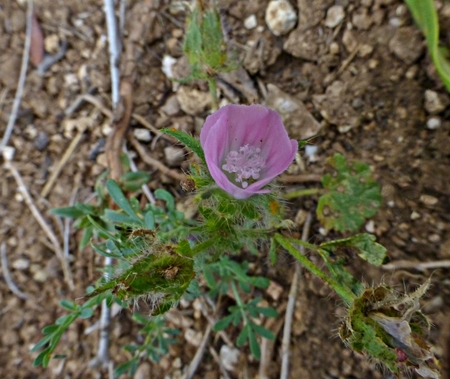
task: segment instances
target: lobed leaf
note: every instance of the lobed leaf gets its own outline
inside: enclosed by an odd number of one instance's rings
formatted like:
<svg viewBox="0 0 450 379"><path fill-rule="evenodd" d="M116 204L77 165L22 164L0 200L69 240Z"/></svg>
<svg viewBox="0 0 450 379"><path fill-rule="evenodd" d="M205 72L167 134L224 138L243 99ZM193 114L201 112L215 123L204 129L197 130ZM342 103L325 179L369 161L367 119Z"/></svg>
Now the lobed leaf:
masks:
<svg viewBox="0 0 450 379"><path fill-rule="evenodd" d="M317 216L324 226L329 229L333 228L339 231L354 231L360 228L364 222L366 218L372 217L380 206L382 198L379 185L371 176L370 167L364 163L356 162L349 164L341 154L336 154L327 161L336 171L336 176L326 175L322 178L322 183L327 193L321 196L318 203L317 212Z"/></svg>

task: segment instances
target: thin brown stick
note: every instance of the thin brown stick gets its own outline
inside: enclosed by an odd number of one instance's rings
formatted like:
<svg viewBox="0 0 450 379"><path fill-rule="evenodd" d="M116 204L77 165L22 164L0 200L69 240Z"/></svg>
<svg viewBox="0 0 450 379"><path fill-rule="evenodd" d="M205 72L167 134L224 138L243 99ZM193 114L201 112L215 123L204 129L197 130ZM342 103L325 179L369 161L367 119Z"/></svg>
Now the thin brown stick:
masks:
<svg viewBox="0 0 450 379"><path fill-rule="evenodd" d="M120 93L121 101L123 102L124 110L123 115L117 122L114 122L113 130L109 135L105 147L105 152L108 164L111 171L110 177L117 181L121 178L123 171L122 164L120 158L122 151L122 147L126 133L127 133L132 113L132 83L124 78L121 83Z"/></svg>
<svg viewBox="0 0 450 379"><path fill-rule="evenodd" d="M210 352L214 360L215 360L219 367L223 377L226 379L231 379L231 378L224 366L220 357L213 347L210 346L209 349Z"/></svg>
<svg viewBox="0 0 450 379"><path fill-rule="evenodd" d="M204 335L195 355L190 364L185 375L184 375L183 379L192 379L202 359L209 339L212 329L212 325L208 323L204 332Z"/></svg>
<svg viewBox="0 0 450 379"><path fill-rule="evenodd" d="M131 144L140 156L143 161L158 170L162 173L172 178L177 181L181 181L185 179L185 175L178 172L169 168L162 163L158 160L153 158L147 154L144 148L137 140L134 136L130 135L129 140Z"/></svg>
<svg viewBox="0 0 450 379"><path fill-rule="evenodd" d="M296 183L315 182L320 182L322 176L317 174L303 174L301 175L281 175L277 180L282 183Z"/></svg>
<svg viewBox="0 0 450 379"><path fill-rule="evenodd" d="M265 338L261 338L261 357L258 374L260 379L267 379L270 377L267 373L269 369L272 364L273 351L275 346L276 340L269 340ZM264 327L272 332L276 337L284 324L284 319L280 317L286 311L287 305L287 301L280 305L277 309L277 311L280 316L279 318L270 318L265 321Z"/></svg>
<svg viewBox="0 0 450 379"><path fill-rule="evenodd" d="M342 64L338 71L333 74L327 78L324 82L325 86L331 83L335 80L340 77L340 75L344 72L355 57L359 50L361 45L357 45L350 55L349 56Z"/></svg>
<svg viewBox="0 0 450 379"><path fill-rule="evenodd" d="M429 269L448 268L450 267L450 260L446 260L426 262L422 262L406 261L402 260L386 264L381 267L386 270L409 269L414 269L422 271Z"/></svg>
<svg viewBox="0 0 450 379"><path fill-rule="evenodd" d="M52 188L60 174L63 168L64 168L80 142L86 129L87 129L88 125L84 125L84 126L78 133L72 141L59 162L54 168L48 180L43 188L41 192L41 197L46 197L50 192Z"/></svg>
<svg viewBox="0 0 450 379"><path fill-rule="evenodd" d="M298 293L298 286L301 273L301 267L298 261L295 264L295 270L288 298L288 305L286 311L281 350L282 352L282 362L280 375L280 379L287 379L289 376L289 368L290 346L291 333L292 323L296 300ZM308 213L302 232L302 240L307 241L312 219L311 213ZM300 247L300 252L304 255L304 247Z"/></svg>
<svg viewBox="0 0 450 379"><path fill-rule="evenodd" d="M8 143L12 133L16 120L20 105L25 83L26 75L28 64L30 52L32 29L33 5L33 0L28 0L27 5L27 13L26 36L21 68L18 84L14 101L12 109L4 135L0 144L0 155Z"/></svg>
<svg viewBox="0 0 450 379"><path fill-rule="evenodd" d="M151 131L157 135L161 136L163 138L167 141L172 143L176 143L179 141L174 138L166 134L165 134L155 127L144 118L143 116L133 113L131 116L143 126Z"/></svg>
<svg viewBox="0 0 450 379"><path fill-rule="evenodd" d="M46 222L38 209L35 205L18 171L11 162L5 162L5 166L11 173L15 179L18 187L18 191L22 194L26 203L30 209L33 215L51 242L54 248L54 250L60 262L63 272L65 280L72 291L74 289L74 285L72 277L67 260L64 257L63 250L56 236L50 226Z"/></svg>

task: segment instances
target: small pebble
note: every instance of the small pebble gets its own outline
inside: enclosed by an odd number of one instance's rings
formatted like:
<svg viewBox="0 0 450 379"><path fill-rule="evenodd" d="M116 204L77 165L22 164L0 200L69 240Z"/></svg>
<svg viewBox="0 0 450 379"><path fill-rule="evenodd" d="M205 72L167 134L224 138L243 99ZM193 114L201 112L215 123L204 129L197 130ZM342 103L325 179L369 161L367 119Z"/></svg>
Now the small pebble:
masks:
<svg viewBox="0 0 450 379"><path fill-rule="evenodd" d="M34 143L36 148L40 151L42 151L46 149L49 143L49 139L47 133L43 132L39 132L36 139Z"/></svg>
<svg viewBox="0 0 450 379"><path fill-rule="evenodd" d="M433 234L432 234L428 236L428 240L433 243L437 243L441 241L441 239L440 235L439 235L435 233Z"/></svg>
<svg viewBox="0 0 450 379"><path fill-rule="evenodd" d="M293 29L297 21L297 14L292 6L289 1L285 0L272 0L269 4L266 10L265 19L266 23L269 28L274 35L279 36L284 35Z"/></svg>
<svg viewBox="0 0 450 379"><path fill-rule="evenodd" d="M13 160L15 152L15 148L11 146L5 146L2 152L3 159L7 162L9 162Z"/></svg>
<svg viewBox="0 0 450 379"><path fill-rule="evenodd" d="M340 24L343 20L345 18L345 14L344 9L342 5L334 5L328 9L324 25L330 28L333 28Z"/></svg>
<svg viewBox="0 0 450 379"><path fill-rule="evenodd" d="M365 228L368 233L374 233L375 231L375 225L373 220L371 220L366 223Z"/></svg>
<svg viewBox="0 0 450 379"><path fill-rule="evenodd" d="M235 348L231 348L226 345L222 345L220 349L220 358L225 369L233 372L236 368L236 364L237 364L239 360L240 352L239 350Z"/></svg>
<svg viewBox="0 0 450 379"><path fill-rule="evenodd" d="M162 70L168 79L172 79L174 77L173 70L173 66L177 61L177 59L172 57L168 55L166 55L163 57L162 64Z"/></svg>
<svg viewBox="0 0 450 379"><path fill-rule="evenodd" d="M424 194L420 196L420 201L424 204L430 206L436 205L438 203L438 199L435 197L430 195Z"/></svg>
<svg viewBox="0 0 450 379"><path fill-rule="evenodd" d="M18 259L17 259L12 263L12 267L17 270L26 270L30 266L30 262L28 259L20 258Z"/></svg>
<svg viewBox="0 0 450 379"><path fill-rule="evenodd" d="M419 219L422 216L418 213L419 212L413 211L410 216L410 219L413 220Z"/></svg>
<svg viewBox="0 0 450 379"><path fill-rule="evenodd" d="M441 120L439 117L435 116L428 118L426 125L428 129L433 130L437 129L442 125Z"/></svg>
<svg viewBox="0 0 450 379"><path fill-rule="evenodd" d="M142 128L135 128L133 131L133 135L135 136L137 140L145 142L147 142L151 141L152 137L150 132L148 129Z"/></svg>
<svg viewBox="0 0 450 379"><path fill-rule="evenodd" d="M305 210L301 209L297 212L297 213L294 220L297 226L302 226L306 220L307 216L307 212Z"/></svg>
<svg viewBox="0 0 450 379"><path fill-rule="evenodd" d="M257 20L255 14L251 15L244 20L244 26L245 28L251 30L249 29L254 29L257 25Z"/></svg>
<svg viewBox="0 0 450 379"><path fill-rule="evenodd" d="M184 336L185 340L191 345L195 346L196 347L200 346L203 337L203 333L199 331L197 331L191 328L185 330Z"/></svg>
<svg viewBox="0 0 450 379"><path fill-rule="evenodd" d="M283 287L279 284L271 280L269 286L266 291L267 293L273 300L278 301L281 296L283 292Z"/></svg>
<svg viewBox="0 0 450 379"><path fill-rule="evenodd" d="M179 166L181 163L185 158L185 153L183 149L181 148L176 147L172 146L167 146L169 147L164 148L164 153L167 164L171 167Z"/></svg>
<svg viewBox="0 0 450 379"><path fill-rule="evenodd" d="M339 44L333 41L330 45L329 48L329 50L330 54L335 55L339 54L340 50Z"/></svg>
<svg viewBox="0 0 450 379"><path fill-rule="evenodd" d="M425 102L424 106L427 112L432 115L435 115L443 111L449 105L449 101L447 97L444 95L440 94L437 92L430 90L426 90L425 93Z"/></svg>

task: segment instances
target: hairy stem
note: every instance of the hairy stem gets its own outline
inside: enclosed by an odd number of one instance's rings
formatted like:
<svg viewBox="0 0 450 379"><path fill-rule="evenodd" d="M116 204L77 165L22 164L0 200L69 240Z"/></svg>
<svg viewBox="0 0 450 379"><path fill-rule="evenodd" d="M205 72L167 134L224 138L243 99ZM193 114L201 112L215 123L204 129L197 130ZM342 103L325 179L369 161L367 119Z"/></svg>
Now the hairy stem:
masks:
<svg viewBox="0 0 450 379"><path fill-rule="evenodd" d="M275 240L284 248L295 258L307 269L313 274L320 278L330 286L346 304L352 304L355 298L354 294L351 291L344 287L335 280L329 276L319 268L293 246L291 241L280 234L275 234ZM295 243L303 246L316 252L317 247L315 246L300 240L295 240Z"/></svg>

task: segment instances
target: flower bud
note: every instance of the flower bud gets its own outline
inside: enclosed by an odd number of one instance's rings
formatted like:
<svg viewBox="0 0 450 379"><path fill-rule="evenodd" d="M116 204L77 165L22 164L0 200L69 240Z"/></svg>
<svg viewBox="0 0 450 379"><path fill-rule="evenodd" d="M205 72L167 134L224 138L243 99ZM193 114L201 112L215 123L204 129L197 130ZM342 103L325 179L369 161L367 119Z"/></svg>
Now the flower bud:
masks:
<svg viewBox="0 0 450 379"><path fill-rule="evenodd" d="M413 369L421 376L427 378L440 378L438 361L435 357L427 340L430 324L426 316L421 313L419 301L430 285L430 279L412 293L401 295L388 286L382 285L364 290L360 296L353 303L343 324L340 329L339 334L342 340L358 353L365 353L378 360L395 373L402 369Z"/></svg>

